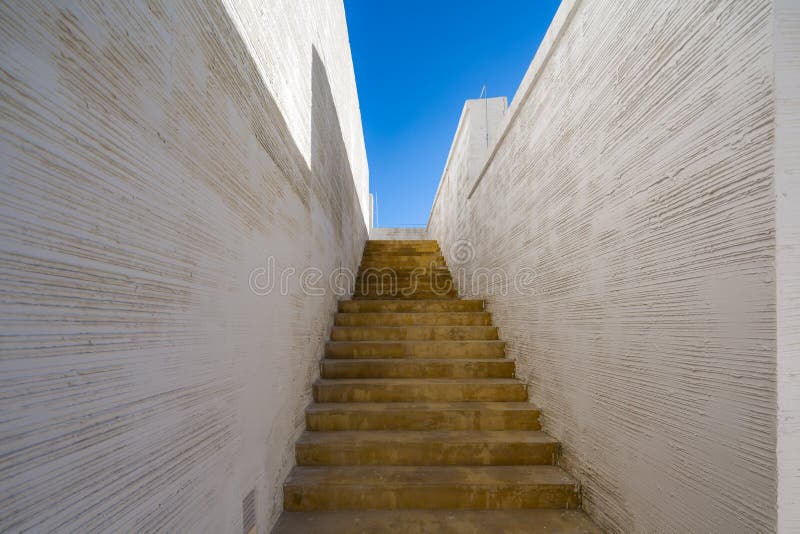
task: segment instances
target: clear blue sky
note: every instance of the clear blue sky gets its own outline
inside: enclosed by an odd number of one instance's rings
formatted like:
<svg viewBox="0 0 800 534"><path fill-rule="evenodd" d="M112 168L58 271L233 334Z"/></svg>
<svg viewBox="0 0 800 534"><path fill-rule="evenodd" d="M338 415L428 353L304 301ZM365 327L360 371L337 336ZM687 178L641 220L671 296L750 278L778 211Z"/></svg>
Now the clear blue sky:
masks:
<svg viewBox="0 0 800 534"><path fill-rule="evenodd" d="M385 227L412 224L425 224L465 99L478 97L483 85L487 86L489 96L506 96L511 100L559 5L560 0L401 0L344 0L370 170L370 190L378 196L378 224Z"/></svg>

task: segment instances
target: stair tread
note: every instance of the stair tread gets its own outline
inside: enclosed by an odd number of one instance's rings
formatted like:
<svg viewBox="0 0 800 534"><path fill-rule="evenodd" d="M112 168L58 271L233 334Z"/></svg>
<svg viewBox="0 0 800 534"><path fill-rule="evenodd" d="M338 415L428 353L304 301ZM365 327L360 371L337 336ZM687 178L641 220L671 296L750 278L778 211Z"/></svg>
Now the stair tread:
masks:
<svg viewBox="0 0 800 534"><path fill-rule="evenodd" d="M432 532L444 534L480 534L488 532L503 532L507 534L598 534L602 531L592 523L583 511L574 510L523 509L515 510L413 510L350 510L299 512L283 512L273 530L272 534L293 534L299 532L313 532L317 534L383 533L394 534L426 534Z"/></svg>
<svg viewBox="0 0 800 534"><path fill-rule="evenodd" d="M307 413L319 413L349 411L367 411L383 413L395 411L403 413L410 410L438 412L451 411L470 411L499 412L516 411L525 412L529 411L538 412L539 410L536 406L528 402L508 401L468 401L434 402L420 401L422 402L373 402L369 403L353 402L331 403L312 403L307 408Z"/></svg>
<svg viewBox="0 0 800 534"><path fill-rule="evenodd" d="M335 466L294 466L286 481L286 486L311 485L342 486L358 485L366 489L370 486L384 487L388 485L419 486L441 485L446 486L458 485L471 487L507 485L575 485L575 481L560 467L548 465L471 466L369 466L355 465Z"/></svg>
<svg viewBox="0 0 800 534"><path fill-rule="evenodd" d="M327 344L332 345L359 344L384 344L388 345L393 344L424 344L435 343L439 344L468 343L479 344L483 343L500 344L504 344L505 341L498 339L478 339L456 340L449 340L445 339L439 340L419 340L413 339L411 340L344 340L328 341Z"/></svg>
<svg viewBox="0 0 800 534"><path fill-rule="evenodd" d="M355 299L339 301L338 308L339 312L355 313L368 312L366 313L385 312L423 313L440 312L478 312L485 311L483 300L454 298L448 299L422 299L406 300L373 298L375 299Z"/></svg>
<svg viewBox="0 0 800 534"><path fill-rule="evenodd" d="M342 316L376 316L376 318L382 318L392 316L429 316L431 317L444 315L449 316L455 315L460 316L485 317L489 315L489 312L483 311L454 311L440 312L435 311L431 312L338 312L335 314ZM463 299L459 302L465 302ZM376 300L371 302L377 302Z"/></svg>
<svg viewBox="0 0 800 534"><path fill-rule="evenodd" d="M347 359L326 358L321 361L327 363L334 365L351 365L375 363L379 363L387 365L393 365L403 361L413 362L420 364L430 363L440 365L446 365L462 363L502 363L515 362L515 360L503 357L489 358L467 357L463 358L450 358L446 359L438 358L394 358L390 359L384 358L369 358Z"/></svg>
<svg viewBox="0 0 800 534"><path fill-rule="evenodd" d="M361 378L470 378L509 378L514 376L515 366L514 360L499 357L495 358L353 358L347 359L325 358L320 362L321 378L332 379Z"/></svg>
<svg viewBox="0 0 800 534"><path fill-rule="evenodd" d="M456 358L467 357L503 357L505 353L505 341L496 339L458 340L415 340L368 340L328 341L325 346L325 353L327 357L339 359L343 358L380 357L394 358L399 357Z"/></svg>
<svg viewBox="0 0 800 534"><path fill-rule="evenodd" d="M401 332L411 330L437 330L458 329L456 330L472 329L476 331L495 331L498 327L490 325L402 325L398 326L392 325L385 326L379 325L374 325L341 326L337 325L332 328L338 330L351 331L368 329L371 330L378 330L390 332L395 331Z"/></svg>
<svg viewBox="0 0 800 534"><path fill-rule="evenodd" d="M386 326L367 325L369 326L333 326L331 333L331 339L337 341L447 341L498 340L498 328L490 325L458 325L450 326L428 325Z"/></svg>
<svg viewBox="0 0 800 534"><path fill-rule="evenodd" d="M453 299L453 301L465 303L483 303L483 300L479 299ZM436 304L440 304L440 300L432 299L424 300L426 299L421 299L415 302L422 303L423 304L427 302ZM394 303L395 301L391 299L386 299L383 301L379 299L374 299L371 303L382 303L380 302ZM343 299L338 302L352 302L352 299Z"/></svg>
<svg viewBox="0 0 800 534"><path fill-rule="evenodd" d="M523 383L515 378L342 378L330 379L320 378L315 383L319 385L335 385L340 386L351 385L355 386L367 384L398 385L424 385L447 384L468 384L491 385L518 385Z"/></svg>
<svg viewBox="0 0 800 534"><path fill-rule="evenodd" d="M445 444L482 443L500 443L555 444L559 441L541 431L529 430L505 430L493 431L471 430L467 431L433 430L353 430L331 432L305 431L298 440L298 445L325 444L344 446L351 444L360 444L367 445L376 443L385 444L410 444L435 442Z"/></svg>

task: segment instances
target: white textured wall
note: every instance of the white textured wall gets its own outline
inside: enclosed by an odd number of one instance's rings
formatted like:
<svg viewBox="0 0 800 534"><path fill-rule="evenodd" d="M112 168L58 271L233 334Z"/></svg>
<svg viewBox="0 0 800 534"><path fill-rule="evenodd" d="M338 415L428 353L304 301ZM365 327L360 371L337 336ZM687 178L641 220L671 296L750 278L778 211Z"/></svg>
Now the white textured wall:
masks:
<svg viewBox="0 0 800 534"><path fill-rule="evenodd" d="M774 25L776 111L775 128L776 258L778 412L777 416L778 526L780 532L800 532L800 4L793 0L777 0L775 4Z"/></svg>
<svg viewBox="0 0 800 534"><path fill-rule="evenodd" d="M461 293L485 296L521 378L530 384L531 400L542 408L545 429L563 442L563 465L582 482L584 506L596 521L611 532L768 532L776 530L776 330L773 6L769 0L700 2L649 0L565 0L504 120L507 125L482 174L469 185L443 184L428 225L429 236L439 240L449 262L473 276L480 268L506 272L508 284L497 278L474 291L462 282ZM517 291L509 281L526 266L535 269L534 295ZM472 248L454 246L465 239Z"/></svg>
<svg viewBox="0 0 800 534"><path fill-rule="evenodd" d="M243 496L255 487L259 532L266 532L281 503L280 487L293 461L293 449L332 316L335 297L307 297L293 277L286 292L257 297L247 288L250 272L274 255L278 267L356 268L367 233L367 167L343 8L340 0L234 1L201 0L81 1L11 0L0 7L0 387L4 411L0 429L0 529L5 531L241 532Z"/></svg>
<svg viewBox="0 0 800 534"><path fill-rule="evenodd" d="M465 101L456 131L433 203L432 213L446 211L452 218L445 224L441 224L435 227L436 237L430 235L430 222L427 231L429 239L440 239L440 246L447 244L450 249L460 247L463 230L471 224L469 211L465 209L465 203L469 190L482 167L490 150L497 144L507 111L507 97L495 97L484 99L470 99ZM448 253L448 258L453 260L451 249Z"/></svg>

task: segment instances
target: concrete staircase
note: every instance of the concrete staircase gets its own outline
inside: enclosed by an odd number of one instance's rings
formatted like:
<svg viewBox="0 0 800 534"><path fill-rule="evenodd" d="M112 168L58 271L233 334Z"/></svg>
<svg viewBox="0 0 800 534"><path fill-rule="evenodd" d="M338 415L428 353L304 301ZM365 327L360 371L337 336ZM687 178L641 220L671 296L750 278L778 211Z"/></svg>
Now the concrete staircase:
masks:
<svg viewBox="0 0 800 534"><path fill-rule="evenodd" d="M284 485L284 511L273 533L325 533L536 532L559 533L599 532L580 510L579 485L556 465L560 444L540 430L539 411L528 402L526 386L514 377L514 361L504 358L504 344L480 300L459 300L450 273L436 241L368 241L352 301L341 301L321 368L321 377L314 385L314 403L307 410L307 429L296 445L297 464Z"/></svg>

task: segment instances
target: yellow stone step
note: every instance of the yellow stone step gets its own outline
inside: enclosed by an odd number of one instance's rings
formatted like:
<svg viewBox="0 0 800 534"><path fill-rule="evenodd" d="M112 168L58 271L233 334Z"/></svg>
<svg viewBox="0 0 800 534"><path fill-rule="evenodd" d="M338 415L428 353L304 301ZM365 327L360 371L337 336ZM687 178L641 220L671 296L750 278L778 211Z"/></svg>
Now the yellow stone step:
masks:
<svg viewBox="0 0 800 534"><path fill-rule="evenodd" d="M356 281L355 286L356 290L383 289L396 290L419 289L433 291L446 291L454 289L455 285L452 280L441 277L433 281L427 278L422 277L401 279L397 278L387 278L381 279L365 277Z"/></svg>
<svg viewBox="0 0 800 534"><path fill-rule="evenodd" d="M306 409L306 426L308 430L323 431L368 430L540 430L539 409L527 402L472 402L351 403L313 403Z"/></svg>
<svg viewBox="0 0 800 534"><path fill-rule="evenodd" d="M385 272L367 271L360 273L356 281L357 284L367 287L379 285L382 286L390 285L408 286L413 283L420 285L424 284L428 286L444 286L452 283L452 276L448 273L443 273L437 270L425 271L420 270L416 272L412 271L401 271Z"/></svg>
<svg viewBox="0 0 800 534"><path fill-rule="evenodd" d="M503 357L505 352L505 342L497 340L469 340L447 341L408 341L333 341L326 343L325 352L326 357L333 358L402 358L406 357L431 358L480 358Z"/></svg>
<svg viewBox="0 0 800 534"><path fill-rule="evenodd" d="M436 279L443 278L452 278L452 274L448 267L435 267L431 268L423 267L404 267L390 266L381 268L375 267L360 268L357 272L357 280L366 279L383 279L388 277L399 279L407 279L411 277L418 278Z"/></svg>
<svg viewBox="0 0 800 534"><path fill-rule="evenodd" d="M442 256L441 250L437 248L415 247L369 247L364 250L363 258L389 257L396 256Z"/></svg>
<svg viewBox="0 0 800 534"><path fill-rule="evenodd" d="M338 311L348 313L371 312L471 312L484 311L484 302L480 300L454 300L406 301L386 299L388 300L343 300L338 302Z"/></svg>
<svg viewBox="0 0 800 534"><path fill-rule="evenodd" d="M386 295L386 298L396 298L397 296L428 295L433 295L434 300L444 297L452 299L458 299L458 291L454 285L437 285L433 286L428 284L398 284L388 283L386 284L372 284L368 285L356 284L353 294L353 298L359 298L365 296L373 296L377 298L381 295Z"/></svg>
<svg viewBox="0 0 800 534"><path fill-rule="evenodd" d="M358 293L380 291L398 292L419 291L457 294L457 288L452 280L441 280L432 282L426 279L410 280L386 279L384 280L375 280L363 281L357 280L354 285L354 292Z"/></svg>
<svg viewBox="0 0 800 534"><path fill-rule="evenodd" d="M345 509L470 509L577 508L579 501L577 484L563 471L554 466L296 466L290 473L284 486L284 508L290 511Z"/></svg>
<svg viewBox="0 0 800 534"><path fill-rule="evenodd" d="M355 292L353 298L359 300L383 300L387 299L408 300L454 300L458 298L458 294L455 290L448 292L438 292L418 290L412 292L392 291L377 291Z"/></svg>
<svg viewBox="0 0 800 534"><path fill-rule="evenodd" d="M439 249L438 241L434 240L367 240L365 246L365 250L372 249L381 249L403 247L416 248L420 249L425 247L433 249Z"/></svg>
<svg viewBox="0 0 800 534"><path fill-rule="evenodd" d="M524 401L528 398L525 384L514 379L376 379L320 379L312 385L315 402L413 402L428 401L432 402L485 401Z"/></svg>
<svg viewBox="0 0 800 534"><path fill-rule="evenodd" d="M471 325L482 326L491 325L491 315L487 312L445 312L389 313L374 313L364 312L362 313L336 313L334 320L335 326L400 326L423 325L464 326Z"/></svg>
<svg viewBox="0 0 800 534"><path fill-rule="evenodd" d="M348 327L334 326L331 333L331 340L338 341L387 340L498 340L498 327L490 326L390 326Z"/></svg>
<svg viewBox="0 0 800 534"><path fill-rule="evenodd" d="M416 256L377 256L373 258L364 258L361 263L361 269L381 269L403 267L410 267L443 268L446 264L443 256L433 255L418 255Z"/></svg>
<svg viewBox="0 0 800 534"><path fill-rule="evenodd" d="M353 298L357 300L366 298L375 299L386 299L409 298L420 300L432 300L447 299L454 300L458 299L458 293L454 286L449 288L410 286L396 286L387 284L382 286L357 286L354 291Z"/></svg>
<svg viewBox="0 0 800 534"><path fill-rule="evenodd" d="M320 364L321 370L321 377L333 379L339 378L514 378L515 366L515 361L503 358L493 358L491 359L323 359Z"/></svg>
<svg viewBox="0 0 800 534"><path fill-rule="evenodd" d="M297 465L554 465L559 451L558 442L541 431L351 431L347 432L304 432L297 442L296 453Z"/></svg>
<svg viewBox="0 0 800 534"><path fill-rule="evenodd" d="M351 534L355 532L374 534L478 534L494 533L515 534L601 534L601 530L594 525L583 512L577 510L522 509L518 510L350 510L299 512L283 512L271 534L294 534L303 533L326 534Z"/></svg>

